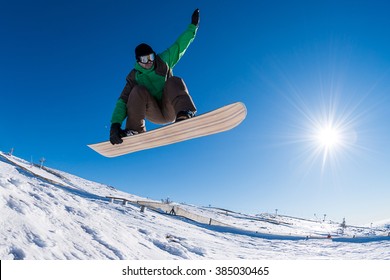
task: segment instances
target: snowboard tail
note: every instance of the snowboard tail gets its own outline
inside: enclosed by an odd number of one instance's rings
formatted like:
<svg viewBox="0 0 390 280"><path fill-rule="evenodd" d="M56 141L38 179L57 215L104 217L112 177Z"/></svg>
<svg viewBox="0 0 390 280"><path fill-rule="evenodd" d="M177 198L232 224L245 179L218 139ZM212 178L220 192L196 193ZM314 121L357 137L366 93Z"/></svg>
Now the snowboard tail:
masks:
<svg viewBox="0 0 390 280"><path fill-rule="evenodd" d="M240 102L237 102L187 120L167 125L159 128L132 136L124 137L122 143L118 145L112 145L109 141L88 145L92 149L104 156L109 157L114 157L131 153L144 150L158 147L205 136L214 134L229 130L240 124L246 118L246 108L244 104Z"/></svg>

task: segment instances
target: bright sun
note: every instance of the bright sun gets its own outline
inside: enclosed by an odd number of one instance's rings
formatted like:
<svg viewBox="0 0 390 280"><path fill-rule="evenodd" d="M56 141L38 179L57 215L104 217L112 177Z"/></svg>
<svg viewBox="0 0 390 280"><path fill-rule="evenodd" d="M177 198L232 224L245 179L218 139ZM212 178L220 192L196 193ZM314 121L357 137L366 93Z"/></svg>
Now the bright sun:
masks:
<svg viewBox="0 0 390 280"><path fill-rule="evenodd" d="M348 123L346 119L342 117L336 118L335 112L321 118L319 117L311 119L314 121L307 123L311 124L309 141L312 148L312 158L322 157L322 169L324 169L327 163L336 162L340 155L352 147L354 140L352 127L348 125Z"/></svg>
<svg viewBox="0 0 390 280"><path fill-rule="evenodd" d="M340 144L341 140L341 135L339 131L336 128L331 125L327 125L319 129L317 134L316 137L319 143L323 148L328 149L332 149L336 147Z"/></svg>

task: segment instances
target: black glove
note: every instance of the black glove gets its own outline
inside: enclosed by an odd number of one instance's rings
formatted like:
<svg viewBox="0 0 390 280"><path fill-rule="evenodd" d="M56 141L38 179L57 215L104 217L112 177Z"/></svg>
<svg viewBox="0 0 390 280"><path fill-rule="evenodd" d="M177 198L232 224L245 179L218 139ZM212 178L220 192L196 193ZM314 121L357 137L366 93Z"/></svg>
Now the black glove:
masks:
<svg viewBox="0 0 390 280"><path fill-rule="evenodd" d="M110 141L112 145L116 144L120 144L124 141L121 138L125 136L127 136L126 135L125 131L121 129L121 124L119 123L114 123L111 125L110 134Z"/></svg>
<svg viewBox="0 0 390 280"><path fill-rule="evenodd" d="M192 21L190 22L196 26L199 26L200 17L199 14L200 13L199 9L197 9L193 12L192 17Z"/></svg>

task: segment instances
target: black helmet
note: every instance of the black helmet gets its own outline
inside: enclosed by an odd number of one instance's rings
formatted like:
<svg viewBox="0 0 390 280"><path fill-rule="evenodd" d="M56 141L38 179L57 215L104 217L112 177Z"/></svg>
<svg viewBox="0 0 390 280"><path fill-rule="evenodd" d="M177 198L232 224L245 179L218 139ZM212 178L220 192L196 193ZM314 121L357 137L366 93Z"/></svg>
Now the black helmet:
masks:
<svg viewBox="0 0 390 280"><path fill-rule="evenodd" d="M135 56L137 61L138 61L140 56L143 56L148 55L154 53L155 53L151 47L147 44L143 43L139 45L135 48Z"/></svg>

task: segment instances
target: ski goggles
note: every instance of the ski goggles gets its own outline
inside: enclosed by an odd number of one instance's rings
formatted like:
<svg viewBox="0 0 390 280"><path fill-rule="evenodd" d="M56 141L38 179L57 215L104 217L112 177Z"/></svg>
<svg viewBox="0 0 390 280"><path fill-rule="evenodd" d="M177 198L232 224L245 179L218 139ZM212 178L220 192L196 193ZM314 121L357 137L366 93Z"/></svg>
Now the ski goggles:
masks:
<svg viewBox="0 0 390 280"><path fill-rule="evenodd" d="M149 62L150 60L152 63L155 59L155 57L154 53L151 54L143 56L139 56L138 58L138 61L145 64Z"/></svg>

